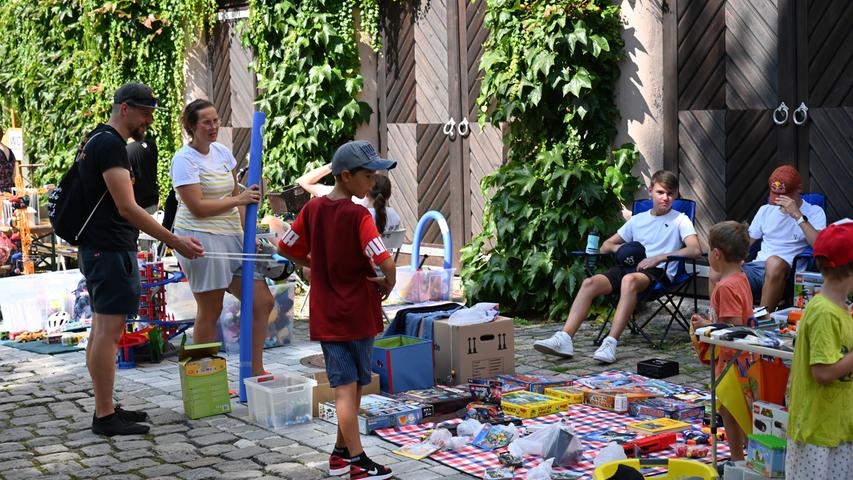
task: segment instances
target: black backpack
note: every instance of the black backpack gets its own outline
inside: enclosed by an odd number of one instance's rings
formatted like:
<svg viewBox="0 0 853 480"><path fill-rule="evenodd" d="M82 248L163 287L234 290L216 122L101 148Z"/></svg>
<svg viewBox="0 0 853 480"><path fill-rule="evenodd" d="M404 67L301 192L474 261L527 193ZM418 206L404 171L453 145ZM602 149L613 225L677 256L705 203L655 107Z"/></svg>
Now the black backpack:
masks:
<svg viewBox="0 0 853 480"><path fill-rule="evenodd" d="M49 193L47 207L49 219L56 235L75 246L79 244L79 238L94 213L106 195L107 190L103 193L94 207L89 211L81 200L83 196L83 185L80 177L79 164L84 148L93 139L105 131L95 133L83 141L77 153L74 162L64 176L57 187Z"/></svg>

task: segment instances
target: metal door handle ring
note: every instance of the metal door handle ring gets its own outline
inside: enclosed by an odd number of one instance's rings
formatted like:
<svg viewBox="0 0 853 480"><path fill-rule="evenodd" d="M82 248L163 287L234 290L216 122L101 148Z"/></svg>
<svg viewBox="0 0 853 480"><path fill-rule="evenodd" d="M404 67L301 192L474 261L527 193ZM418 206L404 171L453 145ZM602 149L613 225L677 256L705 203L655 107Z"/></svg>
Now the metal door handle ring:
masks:
<svg viewBox="0 0 853 480"><path fill-rule="evenodd" d="M801 126L805 124L808 119L808 108L803 101L800 105L794 112L792 119L795 125Z"/></svg>
<svg viewBox="0 0 853 480"><path fill-rule="evenodd" d="M455 130L456 124L455 119L451 118L444 124L442 132L446 135L450 135L452 139L455 135Z"/></svg>
<svg viewBox="0 0 853 480"><path fill-rule="evenodd" d="M787 122L789 114L789 109L785 103L781 102L779 106L773 111L773 120L775 124L779 125L783 125ZM780 120L780 116L779 118L780 111L784 115Z"/></svg>
<svg viewBox="0 0 853 480"><path fill-rule="evenodd" d="M469 123L466 117L464 117L462 121L457 125L458 132L461 137L466 137L470 132L470 128Z"/></svg>

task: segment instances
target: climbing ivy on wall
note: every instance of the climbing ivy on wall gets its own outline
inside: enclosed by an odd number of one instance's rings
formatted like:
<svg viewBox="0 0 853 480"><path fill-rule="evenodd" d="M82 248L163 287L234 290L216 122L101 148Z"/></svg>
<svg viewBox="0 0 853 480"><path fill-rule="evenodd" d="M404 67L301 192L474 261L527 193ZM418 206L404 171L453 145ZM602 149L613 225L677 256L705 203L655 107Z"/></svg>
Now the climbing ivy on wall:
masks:
<svg viewBox="0 0 853 480"><path fill-rule="evenodd" d="M160 189L168 189L168 160L181 143L179 116L184 103L183 54L215 13L216 0L10 0L4 0L0 6L0 57L3 61L0 77L1 124L10 126L10 110L17 112L19 122L25 129L25 148L30 161L42 165L35 173L37 183L56 183L73 159L74 148L85 133L97 123L108 120L114 89L128 81L141 81L153 87L161 106L148 133L156 137L160 153Z"/></svg>
<svg viewBox="0 0 853 480"><path fill-rule="evenodd" d="M370 118L371 108L359 98L363 85L357 44L359 32L375 51L380 47L378 0L251 0L249 21L244 37L244 44L253 50L254 58L251 67L256 73L259 93L257 108L269 114L265 130L264 176L274 189L290 183L307 169L328 162L339 145L354 136L357 126ZM361 29L356 28L356 16L361 18Z"/></svg>
<svg viewBox="0 0 853 480"><path fill-rule="evenodd" d="M586 236L592 230L612 235L620 221L621 204L630 200L639 185L630 172L639 155L631 144L612 150L619 114L615 104L615 88L623 46L619 7L609 0L563 0L559 1L487 0L484 23L489 32L480 66L484 73L480 95L481 123L507 124L507 163L481 181L488 198L484 216L484 231L461 251L463 284L468 299L494 301L511 310L541 312L552 318L565 316L584 273L581 261L570 252L584 249Z"/></svg>

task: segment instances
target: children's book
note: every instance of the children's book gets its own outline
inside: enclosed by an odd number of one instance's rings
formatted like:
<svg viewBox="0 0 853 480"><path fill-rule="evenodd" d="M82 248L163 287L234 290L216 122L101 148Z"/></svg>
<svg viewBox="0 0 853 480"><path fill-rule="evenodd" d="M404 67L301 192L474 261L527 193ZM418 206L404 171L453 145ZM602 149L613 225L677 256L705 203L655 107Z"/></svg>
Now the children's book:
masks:
<svg viewBox="0 0 853 480"><path fill-rule="evenodd" d="M642 421L629 424L626 426L630 430L649 435L652 435L661 433L674 432L690 429L691 425L688 423L667 418L656 418L650 420Z"/></svg>
<svg viewBox="0 0 853 480"><path fill-rule="evenodd" d="M439 449L437 446L425 441L423 442L415 443L402 446L398 449L392 452L403 456L417 460L419 460L427 457Z"/></svg>

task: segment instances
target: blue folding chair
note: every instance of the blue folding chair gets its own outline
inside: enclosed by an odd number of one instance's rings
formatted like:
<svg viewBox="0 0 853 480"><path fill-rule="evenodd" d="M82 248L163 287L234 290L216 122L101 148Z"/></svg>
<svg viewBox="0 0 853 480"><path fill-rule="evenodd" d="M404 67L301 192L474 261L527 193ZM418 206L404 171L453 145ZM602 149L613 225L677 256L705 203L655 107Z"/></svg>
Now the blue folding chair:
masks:
<svg viewBox="0 0 853 480"><path fill-rule="evenodd" d="M793 298L795 274L797 270L797 265L801 262L806 262L805 270L813 271L817 268L814 262L812 246L808 246L804 250L794 257L783 297L783 306L789 306L793 305L794 298ZM818 206L826 213L826 199L824 195L819 193L805 193L801 195L803 200L813 205ZM762 241L758 239L750 248L746 261L751 261L755 259L761 248ZM753 298L754 304L756 305L760 304L760 298Z"/></svg>
<svg viewBox="0 0 853 480"><path fill-rule="evenodd" d="M628 328L632 333L641 335L655 348L660 348L666 339L674 322L689 333L689 319L682 314L680 310L684 297L688 295L688 288L691 283L693 288L692 294L695 313L698 309L696 286L697 269L695 259L685 257L669 256L662 267L666 271L672 262L677 262L677 272L671 282L657 281L644 291L638 294L638 304L654 301L658 302L658 307L649 317L642 321L638 321L634 312L628 324ZM645 331L645 327L664 309L670 316L663 336L657 344ZM691 222L694 220L696 205L693 200L678 199L673 202L673 209L687 215ZM594 341L594 345L599 345L615 310L619 299L618 295L612 294L611 299L611 306L599 331ZM632 209L632 216L650 210L653 206L652 200L635 200ZM583 256L589 255L584 252L573 252L574 255ZM587 269L587 273L590 277L594 273ZM688 262L692 267L689 272L687 266ZM680 297L676 303L676 296Z"/></svg>

